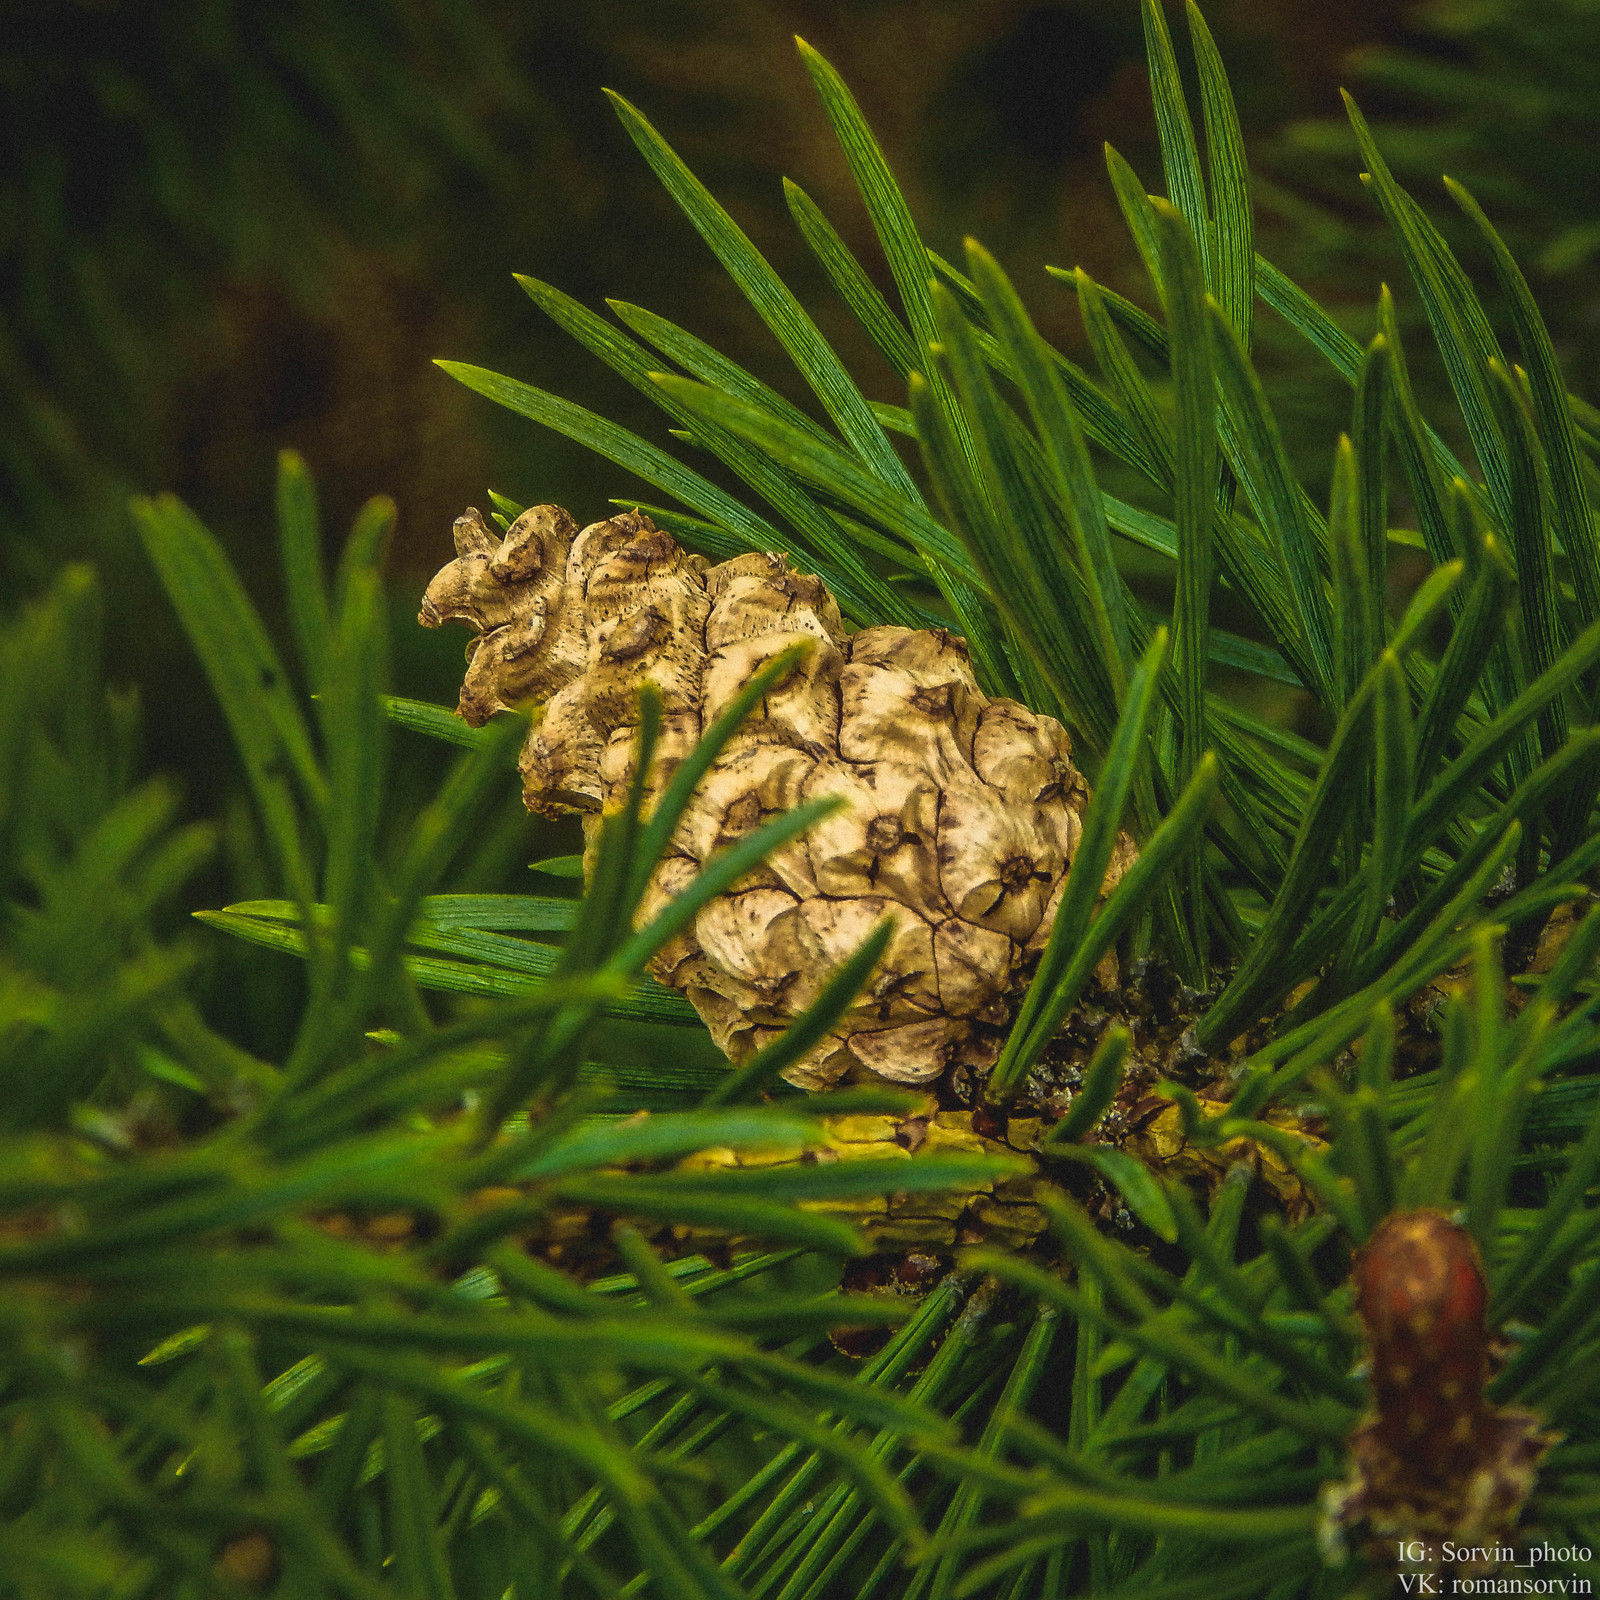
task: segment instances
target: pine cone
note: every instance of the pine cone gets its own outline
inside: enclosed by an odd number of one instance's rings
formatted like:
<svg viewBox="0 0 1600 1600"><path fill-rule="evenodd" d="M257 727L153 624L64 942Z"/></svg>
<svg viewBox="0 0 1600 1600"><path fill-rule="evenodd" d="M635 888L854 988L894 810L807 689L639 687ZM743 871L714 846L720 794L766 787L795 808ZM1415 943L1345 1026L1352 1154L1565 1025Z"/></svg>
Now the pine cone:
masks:
<svg viewBox="0 0 1600 1600"><path fill-rule="evenodd" d="M757 709L721 753L683 818L638 913L646 921L690 880L712 853L798 803L835 794L849 802L711 903L652 963L658 979L686 994L730 1058L742 1061L799 1015L883 917L895 928L881 968L835 1030L786 1075L799 1086L819 1089L844 1079L930 1086L953 1069L979 1080L994 1062L1024 980L1044 947L1089 798L1060 723L977 689L964 640L945 631L874 626L848 635L827 587L777 554L751 554L711 567L635 511L582 529L556 506L527 509L500 539L472 509L455 522L456 558L430 582L419 619L427 627L458 618L475 628L458 714L478 726L497 710L544 702L521 760L526 804L545 815L582 810L592 845L601 809L618 805L633 775L640 686L654 682L663 699L662 732L645 792L652 799L713 720L772 656L800 640L813 644L809 659ZM1121 878L1136 852L1120 835L1104 890Z"/></svg>

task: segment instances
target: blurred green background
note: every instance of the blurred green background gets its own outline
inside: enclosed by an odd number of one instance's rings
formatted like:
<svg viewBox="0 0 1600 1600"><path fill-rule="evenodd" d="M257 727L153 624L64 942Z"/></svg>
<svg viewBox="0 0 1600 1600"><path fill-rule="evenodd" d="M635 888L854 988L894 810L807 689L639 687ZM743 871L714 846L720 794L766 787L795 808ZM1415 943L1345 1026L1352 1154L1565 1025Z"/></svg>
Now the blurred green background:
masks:
<svg viewBox="0 0 1600 1600"><path fill-rule="evenodd" d="M1047 331L1078 350L1076 309L1042 264L1078 265L1149 305L1104 176L1102 141L1114 143L1154 189L1159 180L1135 0L587 0L583 5L486 0L10 0L0 36L0 405L0 535L7 611L40 592L67 559L89 558L105 583L108 674L143 690L146 761L179 776L193 815L238 814L224 728L135 540L124 504L132 491L177 490L224 539L269 615L277 608L271 509L274 452L295 446L316 473L330 530L343 530L367 495L392 494L401 512L390 560L398 691L453 700L462 636L424 633L411 622L422 585L448 553L450 520L491 485L521 501L558 500L585 521L637 488L618 470L466 393L429 364L446 355L524 377L660 440L658 413L544 322L509 276L527 271L596 306L608 295L638 301L687 326L804 404L781 356L633 151L599 91L611 86L638 104L741 221L880 399L903 398L789 224L778 178L800 180L865 259L874 259L864 216L790 40L798 32L832 59L856 90L939 248L976 233L1006 261ZM1436 178L1446 168L1472 185L1526 262L1579 393L1600 394L1600 222L1592 78L1600 53L1600 0L1216 1L1206 9L1232 77L1259 176L1260 248L1365 332L1378 279L1400 283L1393 245L1361 193L1335 90L1350 85L1376 122L1397 170L1451 228ZM1348 405L1333 381L1264 327L1260 353L1298 453L1315 481ZM198 900L266 891L242 822ZM484 878L521 871L528 844L513 816L479 868ZM407 742L401 749L401 794L421 794L435 768Z"/></svg>

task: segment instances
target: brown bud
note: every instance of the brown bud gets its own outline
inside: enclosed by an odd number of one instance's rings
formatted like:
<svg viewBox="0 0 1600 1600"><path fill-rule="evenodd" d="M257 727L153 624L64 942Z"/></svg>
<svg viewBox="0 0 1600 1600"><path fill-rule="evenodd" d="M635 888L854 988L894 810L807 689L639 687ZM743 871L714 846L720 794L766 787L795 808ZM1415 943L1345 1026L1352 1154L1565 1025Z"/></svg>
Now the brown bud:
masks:
<svg viewBox="0 0 1600 1600"><path fill-rule="evenodd" d="M1397 1540L1448 1540L1470 1548L1494 1549L1509 1535L1533 1486L1538 1462L1554 1440L1529 1411L1492 1406L1487 1396L1492 1351L1485 1315L1488 1296L1481 1260L1470 1233L1436 1209L1392 1213L1374 1231L1352 1265L1355 1305L1369 1344L1373 1408L1350 1436L1350 1476L1324 1494L1323 1540L1336 1549L1346 1528L1365 1522L1375 1537L1374 1555L1391 1557Z"/></svg>
<svg viewBox="0 0 1600 1600"><path fill-rule="evenodd" d="M1436 1210L1394 1213L1376 1228L1352 1267L1357 1309L1370 1344L1377 1425L1394 1448L1420 1448L1435 1469L1471 1453L1474 1431L1482 1413L1489 1368L1488 1336L1484 1323L1487 1292L1477 1248L1469 1233Z"/></svg>

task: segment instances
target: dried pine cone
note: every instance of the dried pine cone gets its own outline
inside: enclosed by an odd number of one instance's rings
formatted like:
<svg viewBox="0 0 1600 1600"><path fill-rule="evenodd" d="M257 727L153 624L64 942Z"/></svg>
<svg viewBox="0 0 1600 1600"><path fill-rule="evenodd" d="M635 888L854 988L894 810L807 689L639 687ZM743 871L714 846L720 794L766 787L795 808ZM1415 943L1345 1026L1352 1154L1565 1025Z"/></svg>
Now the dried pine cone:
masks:
<svg viewBox="0 0 1600 1600"><path fill-rule="evenodd" d="M578 530L565 510L542 505L523 512L502 539L471 509L455 522L456 558L429 583L419 621L465 620L476 630L458 712L477 726L499 709L544 703L521 760L526 804L546 814L583 810L592 843L596 813L619 802L632 776L640 686L653 682L663 697L662 732L646 792L653 797L713 720L772 656L802 639L814 645L808 661L738 730L693 800L639 910L646 920L718 849L801 802L836 794L849 802L712 903L652 963L657 978L687 995L731 1059L742 1060L809 1006L832 973L886 914L896 928L880 971L831 1034L787 1075L810 1089L846 1079L930 1085L952 1068L980 1078L994 1062L1022 980L1044 946L1089 798L1060 723L978 690L963 640L945 631L874 627L848 635L827 587L775 554L751 554L711 567L635 511ZM1132 841L1121 835L1105 887L1110 889L1134 858Z"/></svg>

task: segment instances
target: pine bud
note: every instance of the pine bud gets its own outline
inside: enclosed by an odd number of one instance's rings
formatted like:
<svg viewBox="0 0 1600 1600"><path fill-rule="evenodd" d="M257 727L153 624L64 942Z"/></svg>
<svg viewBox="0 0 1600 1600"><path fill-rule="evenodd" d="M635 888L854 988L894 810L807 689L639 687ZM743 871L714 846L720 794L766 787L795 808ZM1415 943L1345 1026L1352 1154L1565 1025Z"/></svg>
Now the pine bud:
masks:
<svg viewBox="0 0 1600 1600"><path fill-rule="evenodd" d="M1391 1558L1400 1543L1437 1551L1447 1544L1490 1551L1504 1544L1532 1488L1538 1462L1554 1440L1530 1412L1493 1406L1487 1396L1493 1355L1485 1317L1488 1293L1478 1250L1470 1234L1438 1210L1422 1209L1391 1214L1375 1229L1353 1264L1354 1302L1369 1345L1373 1408L1351 1434L1351 1475L1324 1495L1323 1539L1336 1552L1345 1529L1364 1521L1376 1539L1373 1556Z"/></svg>

